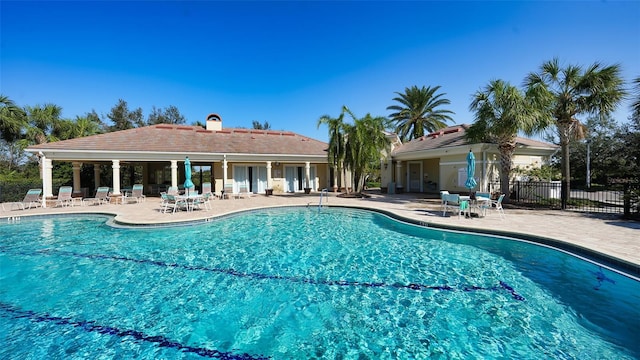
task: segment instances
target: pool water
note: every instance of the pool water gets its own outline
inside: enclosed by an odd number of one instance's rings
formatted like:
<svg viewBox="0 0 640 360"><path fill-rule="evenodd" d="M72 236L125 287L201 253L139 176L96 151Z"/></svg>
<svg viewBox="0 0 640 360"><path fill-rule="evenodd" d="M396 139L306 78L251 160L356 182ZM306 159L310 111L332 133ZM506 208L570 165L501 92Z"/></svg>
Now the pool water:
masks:
<svg viewBox="0 0 640 360"><path fill-rule="evenodd" d="M640 282L607 269L552 249L507 239L430 229L403 223L374 212L350 209L281 208L248 212L198 225L166 228L119 228L110 226L104 216L50 217L0 225L0 358L24 359L147 358L295 359L320 358L336 359L505 358L537 359L544 358L640 358L640 309Z"/></svg>

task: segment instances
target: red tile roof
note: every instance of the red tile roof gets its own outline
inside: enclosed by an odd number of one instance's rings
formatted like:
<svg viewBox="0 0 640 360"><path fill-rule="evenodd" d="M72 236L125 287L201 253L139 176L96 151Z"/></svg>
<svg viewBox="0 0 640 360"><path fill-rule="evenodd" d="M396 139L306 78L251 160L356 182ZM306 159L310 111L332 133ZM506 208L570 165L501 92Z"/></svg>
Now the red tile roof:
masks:
<svg viewBox="0 0 640 360"><path fill-rule="evenodd" d="M291 132L267 130L239 129L225 129L217 131L210 131L198 126L160 124L150 126L102 134L31 146L30 149L36 150L124 151L170 152L175 151L179 152L245 154L284 154L307 155L325 155L329 144Z"/></svg>

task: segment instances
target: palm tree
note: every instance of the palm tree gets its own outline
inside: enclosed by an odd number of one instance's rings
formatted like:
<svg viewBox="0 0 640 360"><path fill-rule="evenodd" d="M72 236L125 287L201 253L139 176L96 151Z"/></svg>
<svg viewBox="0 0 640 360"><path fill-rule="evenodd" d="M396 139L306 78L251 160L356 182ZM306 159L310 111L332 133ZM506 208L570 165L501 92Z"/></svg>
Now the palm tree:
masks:
<svg viewBox="0 0 640 360"><path fill-rule="evenodd" d="M541 131L549 125L551 118L543 116L536 108L536 102L531 98L526 97L519 89L502 80L491 80L483 91L477 91L469 107L471 111L475 113L475 121L466 132L467 138L473 142L492 142L497 144L500 154L500 172L501 192L505 194L504 201L508 201L510 195L509 184L513 155L516 149L516 137L521 131L528 135Z"/></svg>
<svg viewBox="0 0 640 360"><path fill-rule="evenodd" d="M410 88L406 88L404 93L395 92L399 96L393 99L401 104L387 107L387 110L395 111L390 115L391 120L395 122L396 127L395 131L399 136L402 141L418 138L422 136L427 132L431 132L446 127L446 121L454 121L449 115L455 113L445 109L438 109L441 105L450 105L450 100L443 98L444 93L434 95L440 88L440 86L419 88L415 85Z"/></svg>
<svg viewBox="0 0 640 360"><path fill-rule="evenodd" d="M76 120L69 120L63 121L66 125L66 129L61 139L69 139L83 137L98 134L101 132L100 129L101 125L99 121L95 121L97 120L89 114L85 116L76 116Z"/></svg>
<svg viewBox="0 0 640 360"><path fill-rule="evenodd" d="M64 123L60 118L62 111L62 107L52 104L47 104L43 106L38 105L32 107L27 105L26 110L29 126L26 133L26 141L30 144L40 144L60 140L64 135L65 128Z"/></svg>
<svg viewBox="0 0 640 360"><path fill-rule="evenodd" d="M25 112L6 96L0 94L0 132L2 139L9 143L13 142L20 138L23 130L27 126Z"/></svg>
<svg viewBox="0 0 640 360"><path fill-rule="evenodd" d="M525 80L525 84L529 92L539 99L543 100L549 113L553 117L558 133L562 153L561 166L562 179L561 186L561 195L562 209L566 209L570 186L570 172L569 145L571 140L581 136L584 128L576 116L580 115L597 114L605 116L613 112L624 96L623 81L620 75L620 65L605 66L597 62L583 70L581 66L571 65L562 68L557 58L542 64L538 73L530 73Z"/></svg>
<svg viewBox="0 0 640 360"><path fill-rule="evenodd" d="M386 149L389 145L389 141L384 132L384 124L386 119L383 117L374 117L369 114L362 118L357 118L348 108L344 107L342 111L349 114L354 121L354 125L347 126L347 130L345 146L345 165L352 169L354 182L356 192L361 192L367 173L373 169L380 161L382 151Z"/></svg>
<svg viewBox="0 0 640 360"><path fill-rule="evenodd" d="M343 123L346 106L343 106L342 112L337 118L333 118L328 115L324 115L319 118L317 124L318 129L323 124L328 125L329 137L328 161L334 169L334 189L338 189L337 176L340 172L344 158L344 136L345 124Z"/></svg>
<svg viewBox="0 0 640 360"><path fill-rule="evenodd" d="M632 117L636 119L640 119L640 76L636 77L633 81L634 85L634 98L632 99L633 103L632 104Z"/></svg>

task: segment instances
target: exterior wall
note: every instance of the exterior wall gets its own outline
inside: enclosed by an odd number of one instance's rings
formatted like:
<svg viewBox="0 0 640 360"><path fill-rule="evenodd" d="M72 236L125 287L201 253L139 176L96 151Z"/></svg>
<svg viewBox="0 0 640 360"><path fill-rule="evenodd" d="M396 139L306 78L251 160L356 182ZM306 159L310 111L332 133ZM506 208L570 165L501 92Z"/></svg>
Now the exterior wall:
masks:
<svg viewBox="0 0 640 360"><path fill-rule="evenodd" d="M298 179L302 187L306 187L305 180L305 163L282 163L273 161L271 164L271 179L270 183L274 193L283 193L287 192L286 186L287 182L286 175L286 167L302 168L302 178ZM313 184L312 190L317 191L325 187L328 182L328 168L326 163L310 163L310 169L311 180ZM230 161L226 163L228 167L227 174L227 183L235 183L239 175L236 168L242 166L253 167L267 167L266 162L232 162ZM215 187L216 191L224 189L223 172L223 165L220 161L213 165L215 181ZM255 192L265 193L265 192L253 190ZM295 189L296 192L303 190Z"/></svg>
<svg viewBox="0 0 640 360"><path fill-rule="evenodd" d="M466 153L464 156L460 155L454 156L444 156L440 158L439 163L440 173L439 180L439 190L446 190L452 192L463 192L469 190L463 186L465 185L460 186L458 177L459 175L460 169L466 169Z"/></svg>
<svg viewBox="0 0 640 360"><path fill-rule="evenodd" d="M428 159L424 160L423 172L424 186L423 192L430 193L439 191L440 183L439 184L440 172L439 159Z"/></svg>
<svg viewBox="0 0 640 360"><path fill-rule="evenodd" d="M513 163L513 169L518 167L522 169L527 169L540 168L545 161L545 158L541 156L527 155L518 155L514 156ZM512 173L512 180L516 179L517 175Z"/></svg>

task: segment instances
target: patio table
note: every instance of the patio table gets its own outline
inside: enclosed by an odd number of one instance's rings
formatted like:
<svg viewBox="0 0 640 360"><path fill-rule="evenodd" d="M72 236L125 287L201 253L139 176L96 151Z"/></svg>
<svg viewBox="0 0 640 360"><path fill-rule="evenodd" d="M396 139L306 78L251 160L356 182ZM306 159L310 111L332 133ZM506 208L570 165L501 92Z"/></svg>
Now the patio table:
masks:
<svg viewBox="0 0 640 360"><path fill-rule="evenodd" d="M198 200L203 201L204 201L204 198L202 194L190 194L188 195L177 195L175 196L177 201L183 201L186 203L187 207L187 211L193 211L194 206Z"/></svg>
<svg viewBox="0 0 640 360"><path fill-rule="evenodd" d="M476 196L475 199L471 199L471 197L467 195L459 196L460 201L467 201L469 205L467 209L467 216L472 217L471 209L477 209L477 216L480 217L480 211L483 205L488 208L491 204L491 199L486 197ZM472 213L475 214L475 212Z"/></svg>

